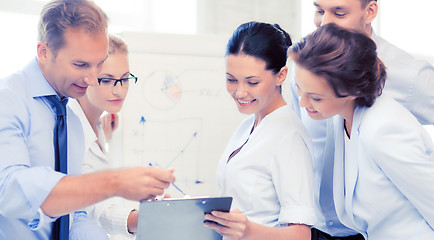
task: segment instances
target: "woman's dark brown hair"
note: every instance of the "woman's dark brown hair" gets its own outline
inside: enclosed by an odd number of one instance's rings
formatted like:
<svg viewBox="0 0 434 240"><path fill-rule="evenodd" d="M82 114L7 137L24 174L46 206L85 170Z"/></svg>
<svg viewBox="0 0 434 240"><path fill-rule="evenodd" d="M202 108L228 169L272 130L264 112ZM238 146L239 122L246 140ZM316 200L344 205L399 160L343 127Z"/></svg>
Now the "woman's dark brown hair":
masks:
<svg viewBox="0 0 434 240"><path fill-rule="evenodd" d="M337 97L356 96L355 102L356 106L372 106L378 96L381 95L385 83L386 75L386 69L383 63L378 59L376 51L376 45L366 34L341 28L334 24L326 24L315 31L296 44L289 51L289 56L294 60L296 64L318 76L325 78L334 91Z"/></svg>

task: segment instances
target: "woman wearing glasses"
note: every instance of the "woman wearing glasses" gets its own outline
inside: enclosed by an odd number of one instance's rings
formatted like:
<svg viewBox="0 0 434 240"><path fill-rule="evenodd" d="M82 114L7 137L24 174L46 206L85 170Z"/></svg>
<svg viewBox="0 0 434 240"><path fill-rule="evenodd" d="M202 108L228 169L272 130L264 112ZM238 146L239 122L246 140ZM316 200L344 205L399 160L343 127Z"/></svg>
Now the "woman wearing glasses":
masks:
<svg viewBox="0 0 434 240"><path fill-rule="evenodd" d="M86 150L83 169L83 173L88 173L105 169L112 167L107 155L107 143L111 138L112 132L118 127L118 117L116 113L120 111L128 91L129 84L137 82L137 78L129 72L128 49L126 44L116 36L109 35L109 55L102 67L102 69L98 77L98 85L94 86L89 86L85 95L77 100L71 99L69 105L81 120L85 136L85 142ZM130 208L121 207L122 205L121 199L110 199L94 205L88 208L88 214L92 216L108 233L133 237L132 233L136 232L138 213ZM103 112L109 113L102 117Z"/></svg>

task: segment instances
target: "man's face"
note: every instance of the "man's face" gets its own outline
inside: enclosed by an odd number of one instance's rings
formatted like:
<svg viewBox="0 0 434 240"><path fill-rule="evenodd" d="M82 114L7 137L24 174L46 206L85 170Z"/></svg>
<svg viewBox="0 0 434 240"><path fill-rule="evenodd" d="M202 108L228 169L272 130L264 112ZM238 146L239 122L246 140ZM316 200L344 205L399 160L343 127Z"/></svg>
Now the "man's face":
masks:
<svg viewBox="0 0 434 240"><path fill-rule="evenodd" d="M108 38L106 32L96 34L91 34L79 29L67 29L64 35L65 45L59 49L56 56L45 43L38 43L38 56L40 65L44 76L60 97L67 97L78 98L84 95L88 86L97 84L97 75L100 71L104 62L108 55ZM40 48L45 49L40 51Z"/></svg>
<svg viewBox="0 0 434 240"><path fill-rule="evenodd" d="M370 26L372 19L370 8L371 4L369 4L364 8L362 8L362 2L359 0L314 0L314 5L316 9L314 17L314 22L317 27L321 26L328 23L334 23L344 28L356 30L365 32L369 34L371 30Z"/></svg>

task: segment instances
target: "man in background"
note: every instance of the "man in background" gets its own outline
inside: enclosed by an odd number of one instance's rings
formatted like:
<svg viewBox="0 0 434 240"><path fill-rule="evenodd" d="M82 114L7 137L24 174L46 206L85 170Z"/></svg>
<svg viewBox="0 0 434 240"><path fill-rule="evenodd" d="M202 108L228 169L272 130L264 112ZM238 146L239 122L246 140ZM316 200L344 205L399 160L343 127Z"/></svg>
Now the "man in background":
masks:
<svg viewBox="0 0 434 240"><path fill-rule="evenodd" d="M65 106L69 97L78 98L84 95L88 86L97 84L97 75L108 54L107 18L103 11L90 0L56 0L46 4L41 13L39 28L39 42L37 46L37 58L32 60L24 69L0 81L0 176L0 239L106 239L107 235L99 228L91 224L82 208L111 197L118 196L137 201L160 195L174 181L173 170L158 169L151 167L140 167L118 170L109 170L80 176L84 154L83 131L79 120L69 108ZM67 166L67 170L57 170L57 164ZM62 228L57 224L58 220L65 220ZM63 123L58 123L60 119L66 119Z"/></svg>

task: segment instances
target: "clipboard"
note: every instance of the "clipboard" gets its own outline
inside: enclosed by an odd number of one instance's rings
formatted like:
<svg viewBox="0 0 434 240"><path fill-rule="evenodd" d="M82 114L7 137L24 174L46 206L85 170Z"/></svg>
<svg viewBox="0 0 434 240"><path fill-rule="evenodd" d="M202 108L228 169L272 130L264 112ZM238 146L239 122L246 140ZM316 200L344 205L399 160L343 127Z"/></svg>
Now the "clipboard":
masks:
<svg viewBox="0 0 434 240"><path fill-rule="evenodd" d="M170 199L158 201L144 201L140 203L138 221L137 234L136 239L141 240L221 240L222 236L213 230L209 228L204 227L204 214L209 213L214 210L226 212L229 212L232 201L232 197L218 197L210 198L207 197L203 198L175 199Z"/></svg>

